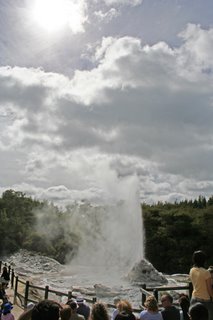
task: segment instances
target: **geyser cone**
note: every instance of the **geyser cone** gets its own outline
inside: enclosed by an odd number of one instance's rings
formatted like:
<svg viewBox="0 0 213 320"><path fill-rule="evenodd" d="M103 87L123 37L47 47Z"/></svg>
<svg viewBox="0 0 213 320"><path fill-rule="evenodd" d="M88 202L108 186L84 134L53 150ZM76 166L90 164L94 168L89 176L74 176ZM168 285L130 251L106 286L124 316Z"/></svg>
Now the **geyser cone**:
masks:
<svg viewBox="0 0 213 320"><path fill-rule="evenodd" d="M160 285L165 284L168 282L166 278L162 273L158 272L150 262L144 259L140 260L142 261L137 262L129 272L125 278L131 282L133 283L142 284L153 284L153 282L156 286L158 284Z"/></svg>

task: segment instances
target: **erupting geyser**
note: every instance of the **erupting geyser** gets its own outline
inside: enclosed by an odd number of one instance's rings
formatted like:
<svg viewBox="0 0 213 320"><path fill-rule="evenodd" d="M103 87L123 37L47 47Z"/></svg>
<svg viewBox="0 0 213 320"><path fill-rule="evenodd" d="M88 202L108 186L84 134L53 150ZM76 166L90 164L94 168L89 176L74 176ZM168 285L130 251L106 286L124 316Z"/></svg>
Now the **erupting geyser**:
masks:
<svg viewBox="0 0 213 320"><path fill-rule="evenodd" d="M33 256L23 252L19 253L19 259L15 256L9 259L18 263L20 272L29 274L37 282L50 285L63 291L71 290L77 294L86 295L94 295L104 297L113 297L117 295L127 297L137 304L141 298L140 293L135 286L132 286L132 282L140 284L154 282L158 284L165 283L165 278L155 270L153 266L144 259L143 238L143 227L141 206L139 196L139 182L137 177L133 176L126 178L119 178L114 171L108 170L106 179L100 179L100 191L101 197L92 203L88 201L76 202L71 205L68 218L64 227L64 231L73 232L80 240L77 254L73 259L73 256L67 257L68 264L58 272L56 272L51 260L48 264L44 258L38 260L37 264L33 262ZM33 271L32 265L36 267Z"/></svg>
<svg viewBox="0 0 213 320"><path fill-rule="evenodd" d="M108 195L107 203L96 206L86 203L77 207L72 217L72 224L74 224L74 230L80 234L81 242L77 256L71 264L90 267L94 270L97 268L116 271L122 276L132 268L134 264L143 258L143 238L142 215L138 191L138 178L134 176L123 179L117 179L110 191L110 198Z"/></svg>

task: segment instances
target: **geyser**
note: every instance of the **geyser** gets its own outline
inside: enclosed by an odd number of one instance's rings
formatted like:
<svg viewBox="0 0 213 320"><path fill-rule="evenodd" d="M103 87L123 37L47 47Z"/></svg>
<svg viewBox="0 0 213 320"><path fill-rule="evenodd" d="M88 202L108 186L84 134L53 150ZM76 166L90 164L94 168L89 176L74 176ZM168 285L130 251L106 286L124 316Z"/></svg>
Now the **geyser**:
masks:
<svg viewBox="0 0 213 320"><path fill-rule="evenodd" d="M142 214L139 198L139 185L138 178L134 176L119 179L117 176L113 175L113 179L105 185L103 198L105 201L101 204L97 205L93 205L87 202L78 205L72 213L72 227L74 232L80 234L81 242L77 255L70 265L74 265L92 268L93 271L100 269L113 272L117 271L121 277L130 270L134 264L142 259L144 254L143 245L143 237Z"/></svg>

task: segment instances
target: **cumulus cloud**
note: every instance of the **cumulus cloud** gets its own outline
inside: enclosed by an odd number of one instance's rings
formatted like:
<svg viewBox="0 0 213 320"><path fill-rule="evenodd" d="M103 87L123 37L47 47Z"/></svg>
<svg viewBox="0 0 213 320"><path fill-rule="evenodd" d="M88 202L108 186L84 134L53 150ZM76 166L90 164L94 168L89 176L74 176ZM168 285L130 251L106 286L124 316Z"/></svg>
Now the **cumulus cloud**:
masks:
<svg viewBox="0 0 213 320"><path fill-rule="evenodd" d="M19 173L28 184L40 185L43 194L62 202L67 198L76 199L78 194L83 198L93 199L108 196L107 175L114 174L121 178L135 173L139 177L141 189L141 199L178 199L205 191L210 193L212 184L211 163L213 149L212 122L212 61L210 57L213 45L212 29L205 30L195 25L189 25L181 34L182 44L173 48L163 41L152 45L143 44L139 38L127 36L123 37L104 37L93 52L94 67L90 70L77 70L72 78L56 73L48 73L41 69L14 67L0 67L0 93L1 115L4 125L1 129L0 148L9 152L16 148L24 154L20 159L23 165ZM182 180L190 182L184 186Z"/></svg>
<svg viewBox="0 0 213 320"><path fill-rule="evenodd" d="M143 0L105 0L103 1L107 4L105 5L125 5L136 6L142 4Z"/></svg>
<svg viewBox="0 0 213 320"><path fill-rule="evenodd" d="M95 11L94 14L98 19L99 21L103 21L107 23L109 23L112 19L117 17L119 16L119 12L115 8L111 8L111 9L105 12L101 11L103 10Z"/></svg>
<svg viewBox="0 0 213 320"><path fill-rule="evenodd" d="M213 48L213 29L206 30L201 28L200 25L188 24L187 28L182 32L178 35L184 40L184 45L179 48L180 52L178 62L181 72L184 77L188 77L189 80L193 81L199 75L199 81L203 80L202 79L202 73L203 75L203 79L206 79L205 75L212 74L213 70L213 65L210 52Z"/></svg>

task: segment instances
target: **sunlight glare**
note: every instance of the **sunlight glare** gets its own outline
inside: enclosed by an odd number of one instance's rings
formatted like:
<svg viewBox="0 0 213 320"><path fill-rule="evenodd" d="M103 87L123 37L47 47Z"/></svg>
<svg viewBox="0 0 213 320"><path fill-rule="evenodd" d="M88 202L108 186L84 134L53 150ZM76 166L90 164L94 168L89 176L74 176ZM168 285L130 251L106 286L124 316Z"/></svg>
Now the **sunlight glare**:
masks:
<svg viewBox="0 0 213 320"><path fill-rule="evenodd" d="M83 24L86 20L86 18L84 15L84 9L85 9L82 5L81 1L69 0L35 0L35 2L32 11L34 21L44 29L50 32L58 31L67 26L71 29L73 33L81 32L84 31Z"/></svg>

